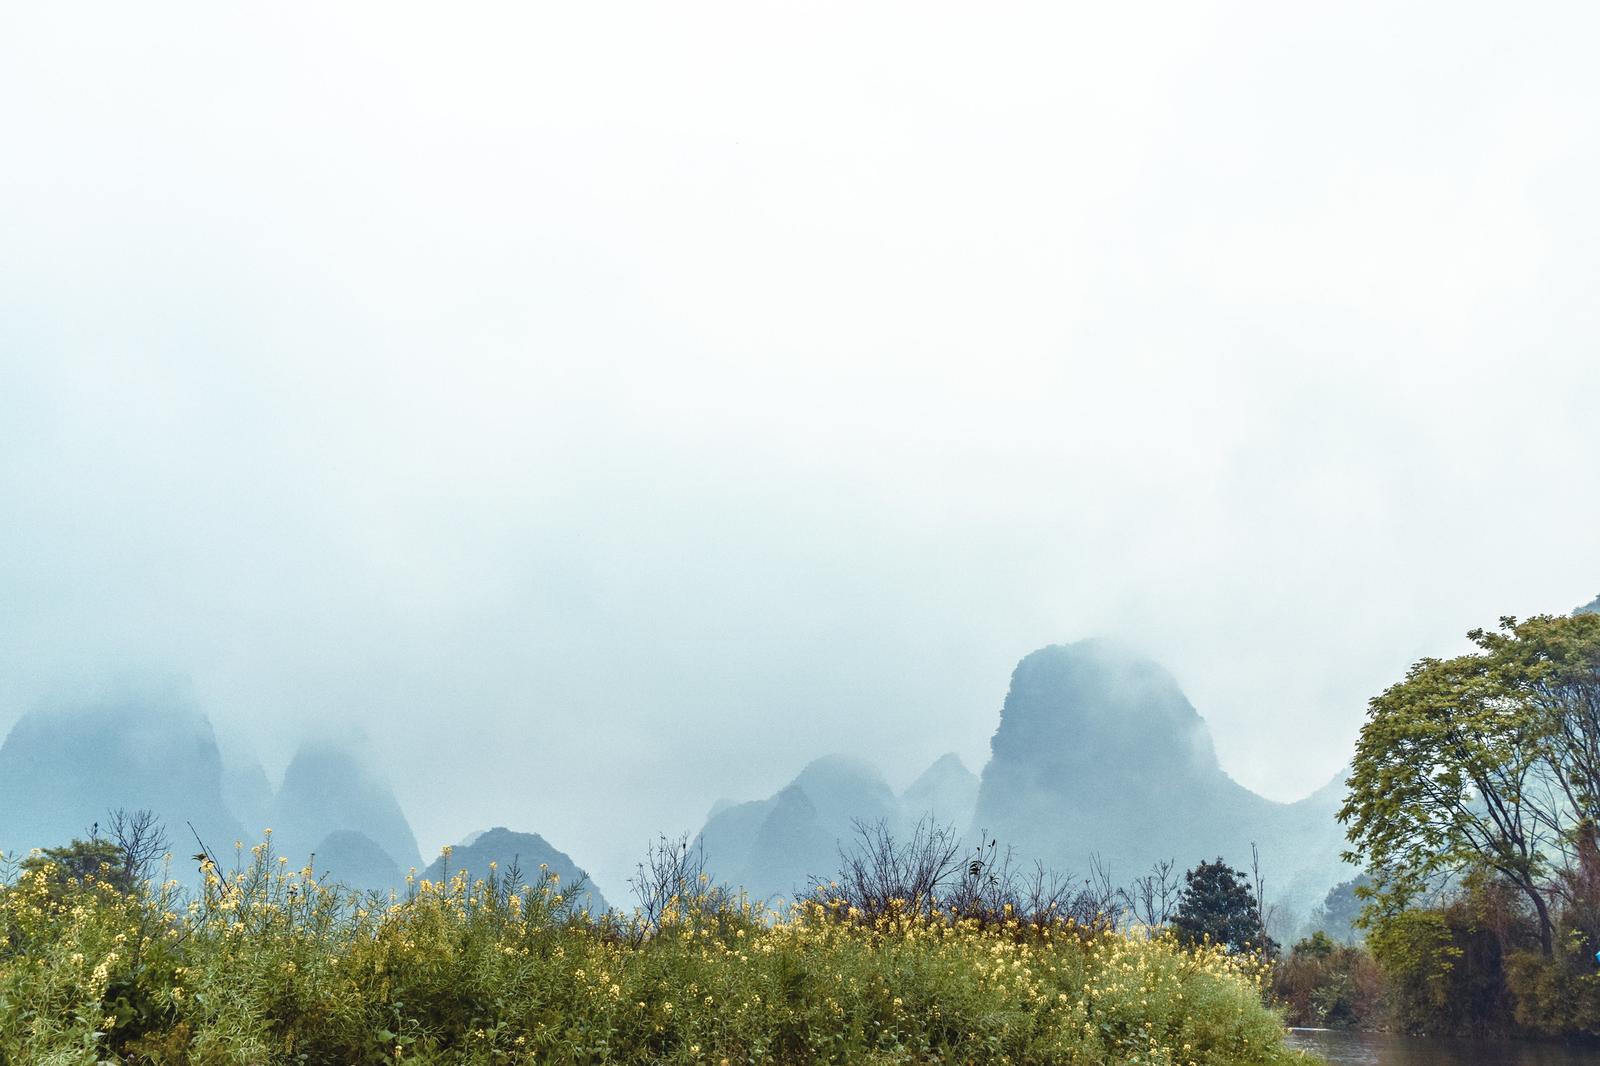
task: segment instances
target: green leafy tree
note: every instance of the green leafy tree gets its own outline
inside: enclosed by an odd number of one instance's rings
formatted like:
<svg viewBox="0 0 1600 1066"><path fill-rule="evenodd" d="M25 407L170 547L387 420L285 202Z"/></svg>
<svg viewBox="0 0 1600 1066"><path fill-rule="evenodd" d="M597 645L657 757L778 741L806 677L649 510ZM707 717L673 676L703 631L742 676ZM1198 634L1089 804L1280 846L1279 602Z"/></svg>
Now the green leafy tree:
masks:
<svg viewBox="0 0 1600 1066"><path fill-rule="evenodd" d="M130 812L119 808L109 812L103 835L100 822L91 827L87 839L74 838L68 845L45 849L23 861L19 867L25 874L45 870L56 891L98 882L110 884L123 893L131 891L156 872L156 864L169 846L169 840L159 821L151 811L142 809Z"/></svg>
<svg viewBox="0 0 1600 1066"><path fill-rule="evenodd" d="M1391 1009L1402 1028L1414 1031L1426 1030L1444 1015L1451 1002L1452 979L1463 950L1455 941L1444 912L1431 910L1404 910L1391 915L1373 929L1367 943L1386 976Z"/></svg>
<svg viewBox="0 0 1600 1066"><path fill-rule="evenodd" d="M1473 631L1471 638L1482 648L1500 698L1535 724L1541 738L1538 794L1532 810L1546 821L1564 847L1564 866L1570 869L1577 850L1595 839L1595 827L1600 824L1600 612L1581 612L1572 616L1538 616L1519 623L1515 619L1503 618L1500 632Z"/></svg>
<svg viewBox="0 0 1600 1066"><path fill-rule="evenodd" d="M1227 947L1232 951L1273 955L1278 947L1266 933L1258 901L1246 873L1228 866L1220 857L1214 862L1203 862L1185 874L1185 886L1172 925L1183 942L1192 944L1207 940Z"/></svg>
<svg viewBox="0 0 1600 1066"><path fill-rule="evenodd" d="M1373 924L1366 942L1383 972L1390 1021L1404 1030L1421 1033L1466 1035L1510 1032L1514 1026L1515 994L1508 987L1507 960L1521 957L1544 960L1537 946L1537 929L1526 907L1517 906L1518 890L1490 872L1479 868L1466 874L1448 905L1389 913Z"/></svg>
<svg viewBox="0 0 1600 1066"><path fill-rule="evenodd" d="M75 839L68 845L45 849L23 861L20 868L25 873L46 872L54 892L58 893L99 882L112 883L120 892L132 888L133 880L126 866L124 853L113 841L94 838L89 840Z"/></svg>
<svg viewBox="0 0 1600 1066"><path fill-rule="evenodd" d="M1479 651L1447 660L1425 659L1413 666L1404 680L1373 699L1357 747L1346 803L1339 813L1353 846L1346 858L1365 865L1374 883L1362 893L1371 901L1366 921L1405 910L1414 900L1470 868L1486 867L1520 892L1537 921L1542 953L1552 952L1555 926L1554 905L1585 841L1592 842L1600 819L1600 614L1502 619L1499 631L1469 633Z"/></svg>
<svg viewBox="0 0 1600 1066"><path fill-rule="evenodd" d="M1352 943L1360 941L1365 934L1358 924L1364 904L1359 892L1363 889L1370 887L1371 881L1367 875L1361 874L1330 889L1322 903L1313 909L1309 918L1311 926L1326 933L1334 939L1342 943Z"/></svg>

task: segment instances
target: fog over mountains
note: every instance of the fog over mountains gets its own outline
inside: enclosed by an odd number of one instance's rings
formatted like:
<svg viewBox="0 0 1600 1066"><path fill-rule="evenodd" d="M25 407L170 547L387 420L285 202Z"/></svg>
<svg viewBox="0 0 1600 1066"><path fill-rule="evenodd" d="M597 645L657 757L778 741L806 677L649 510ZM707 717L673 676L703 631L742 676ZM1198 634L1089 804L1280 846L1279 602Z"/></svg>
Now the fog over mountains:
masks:
<svg viewBox="0 0 1600 1066"><path fill-rule="evenodd" d="M12 5L0 45L0 104L14 150L0 183L0 740L41 700L133 670L182 674L216 733L223 823L273 825L287 765L331 721L364 727L422 854L492 825L538 834L595 873L613 902L655 830L698 832L714 800L765 802L821 755L869 760L896 794L946 751L983 775L1011 669L1039 646L1096 634L1130 641L1179 678L1235 781L1277 801L1320 788L1347 759L1367 701L1420 657L1463 651L1468 628L1590 600L1600 497L1585 491L1600 444L1593 249L1600 238L1592 4L1508 34L1503 14L1388 5L1271 5L1271 17L1205 1L1151 14L1125 5L1041 5L1015 19L852 10L851 33L793 5L641 8L507 5L466 20L325 5L308 27L252 8L107 6L88 24L68 5ZM405 842L322 815L277 831L367 866ZM1483 486L1505 486L1561 521L1485 521ZM50 828L81 831L102 800ZM37 783L16 789L31 821Z"/></svg>
<svg viewBox="0 0 1600 1066"><path fill-rule="evenodd" d="M1279 899L1303 911L1346 874L1338 860L1344 833L1334 817L1342 799L1342 773L1307 798L1289 805L1270 801L1239 785L1219 766L1208 729L1170 674L1155 662L1105 641L1042 648L1023 659L1013 674L977 802L973 826L1059 868L1082 869L1093 854L1122 883L1168 857L1183 865L1219 855L1245 866L1254 843Z"/></svg>
<svg viewBox="0 0 1600 1066"><path fill-rule="evenodd" d="M940 757L898 795L864 751L813 759L785 786L764 799L717 801L696 837L716 877L764 899L782 899L837 870L839 848L855 839L857 825L882 823L903 836L926 818L953 829L971 845L994 839L1023 861L1082 876L1095 863L1124 884L1166 858L1184 867L1219 855L1243 866L1256 845L1275 902L1302 915L1351 872L1340 863L1339 779L1297 803L1273 803L1238 784L1219 766L1206 724L1165 668L1113 641L1089 640L1033 651L1015 667L981 777L952 753ZM361 734L301 743L275 790L254 754L232 745L225 758L204 712L173 692L158 692L72 706L38 709L21 719L0 748L0 847L8 852L65 842L116 808L151 808L167 822L178 854L190 852L188 824L219 855L259 839L254 826L271 825L275 849L297 864L314 855L315 868L356 888L401 889L409 872L436 879L464 869L474 877L515 865L532 881L548 869L568 884L585 879L583 904L595 910L624 901L619 885L595 886L579 862L532 830L499 827L463 836L449 858L426 859L390 784Z"/></svg>
<svg viewBox="0 0 1600 1066"><path fill-rule="evenodd" d="M187 855L197 848L186 822L213 847L229 847L247 832L226 801L221 755L208 717L176 690L156 689L80 705L39 708L21 717L0 746L0 850L9 854L34 847L51 846L87 835L92 824L105 822L109 809L150 809L164 820L176 853Z"/></svg>
<svg viewBox="0 0 1600 1066"><path fill-rule="evenodd" d="M1112 642L1088 640L1040 649L1024 658L1015 669L981 780L951 754L941 758L897 797L872 765L856 757L834 756L815 760L773 797L744 803L718 802L699 837L718 875L763 897L785 896L836 869L839 844L855 837L854 820L883 821L904 835L925 815L955 828L972 844L988 839L1013 848L1017 859L1084 876L1095 863L1125 884L1162 860L1175 859L1181 868L1218 855L1248 866L1253 843L1277 903L1302 915L1351 872L1339 860L1344 833L1334 817L1342 798L1342 774L1312 795L1292 805L1270 801L1237 784L1218 764L1207 727L1171 676L1154 662Z"/></svg>
<svg viewBox="0 0 1600 1066"><path fill-rule="evenodd" d="M290 761L274 801L271 825L275 828L277 846L292 857L311 852L326 854L326 840L335 833L362 833L402 870L419 867L424 863L415 836L388 782L364 756L367 748L358 739L341 744L324 741L302 745Z"/></svg>

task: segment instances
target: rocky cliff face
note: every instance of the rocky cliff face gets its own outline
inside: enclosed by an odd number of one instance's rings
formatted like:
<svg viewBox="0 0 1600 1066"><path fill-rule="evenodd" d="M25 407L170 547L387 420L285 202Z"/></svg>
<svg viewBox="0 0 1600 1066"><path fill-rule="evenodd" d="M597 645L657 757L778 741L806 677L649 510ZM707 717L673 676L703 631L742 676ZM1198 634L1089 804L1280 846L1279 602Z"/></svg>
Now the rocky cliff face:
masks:
<svg viewBox="0 0 1600 1066"><path fill-rule="evenodd" d="M63 844L75 837L85 837L94 823L105 824L109 809L151 809L163 821L176 854L185 855L195 850L188 822L217 854L231 854L234 843L244 832L224 802L222 762L209 719L183 696L170 692L125 694L97 702L31 712L18 721L0 747L0 849L8 853ZM175 867L174 874L184 877L186 870Z"/></svg>
<svg viewBox="0 0 1600 1066"><path fill-rule="evenodd" d="M1022 856L1061 870L1082 872L1096 859L1107 867L1114 881L1127 882L1157 861L1175 857L1180 867L1220 855L1237 866L1249 864L1251 843L1258 845L1271 892L1317 895L1337 881L1342 835L1334 816L1339 790L1332 785L1298 804L1273 803L1236 783L1219 767L1207 727L1169 673L1150 660L1109 642L1088 641L1044 648L1025 657L1016 668L991 747L993 756L983 772L973 827L1015 847ZM1285 901L1301 910L1315 899Z"/></svg>
<svg viewBox="0 0 1600 1066"><path fill-rule="evenodd" d="M607 909L607 901L585 872L564 852L557 849L538 834L515 832L503 827L496 827L470 835L468 842L455 846L447 860L442 856L428 866L421 876L437 882L464 870L470 880L485 877L490 873L490 863L496 863L499 875L507 875L516 865L525 884L541 888L546 871L560 876L559 886L568 890L582 881L584 886L580 893L581 905L595 915Z"/></svg>
<svg viewBox="0 0 1600 1066"><path fill-rule="evenodd" d="M1142 795L1169 794L1224 780L1204 722L1165 669L1103 640L1045 647L1025 657L1014 670L998 728L991 742L992 762L985 771L980 796L980 813L1003 814L997 801L1037 787L1056 788L1069 781L1096 782L1102 792L1133 790Z"/></svg>
<svg viewBox="0 0 1600 1066"><path fill-rule="evenodd" d="M402 871L422 865L416 838L389 785L357 742L339 743L319 742L303 744L290 762L273 805L274 846L297 865L333 832L346 831L361 833L377 844Z"/></svg>
<svg viewBox="0 0 1600 1066"><path fill-rule="evenodd" d="M1573 614L1600 614L1600 596L1597 596L1593 601L1575 610Z"/></svg>

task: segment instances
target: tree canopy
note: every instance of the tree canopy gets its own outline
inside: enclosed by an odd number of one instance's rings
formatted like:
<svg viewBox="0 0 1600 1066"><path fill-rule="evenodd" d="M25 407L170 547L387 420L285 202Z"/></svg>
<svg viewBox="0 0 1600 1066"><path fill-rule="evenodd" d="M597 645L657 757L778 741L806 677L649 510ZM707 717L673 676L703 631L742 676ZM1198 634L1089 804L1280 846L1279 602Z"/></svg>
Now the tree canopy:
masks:
<svg viewBox="0 0 1600 1066"><path fill-rule="evenodd" d="M1496 631L1474 630L1469 635L1477 650L1451 659L1425 659L1412 666L1405 679L1372 700L1353 763L1347 800L1339 813L1352 845L1346 857L1365 866L1371 876L1369 916L1399 913L1414 900L1475 868L1491 870L1520 892L1536 916L1544 949L1549 952L1554 929L1551 904L1568 892L1584 852L1592 850L1600 817L1600 614L1580 613L1570 616L1538 616L1521 622L1507 616Z"/></svg>
<svg viewBox="0 0 1600 1066"><path fill-rule="evenodd" d="M1266 933L1259 904L1246 873L1228 866L1220 857L1213 862L1203 862L1185 873L1185 887L1172 924L1183 943L1197 943L1205 940L1228 947L1231 951L1272 953L1277 947Z"/></svg>

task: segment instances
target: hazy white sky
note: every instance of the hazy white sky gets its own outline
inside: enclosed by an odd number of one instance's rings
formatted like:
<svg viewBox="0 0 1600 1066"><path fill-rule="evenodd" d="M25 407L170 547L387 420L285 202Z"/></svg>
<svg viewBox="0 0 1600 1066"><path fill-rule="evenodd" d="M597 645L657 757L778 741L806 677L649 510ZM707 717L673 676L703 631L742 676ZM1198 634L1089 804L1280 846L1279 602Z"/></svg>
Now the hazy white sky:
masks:
<svg viewBox="0 0 1600 1066"><path fill-rule="evenodd" d="M274 771L301 730L336 720L363 724L378 743L427 850L492 822L542 832L620 892L620 873L655 829L695 829L715 797L767 795L814 755L848 748L880 762L898 785L951 748L980 768L1014 660L1043 643L1120 634L1171 667L1215 732L1222 761L1246 785L1288 799L1320 784L1344 762L1368 696L1498 614L1566 610L1600 592L1600 422L1598 9L1586 4L771 5L5 5L0 24L0 730L50 692L120 669L185 673L220 726L258 739Z"/></svg>

